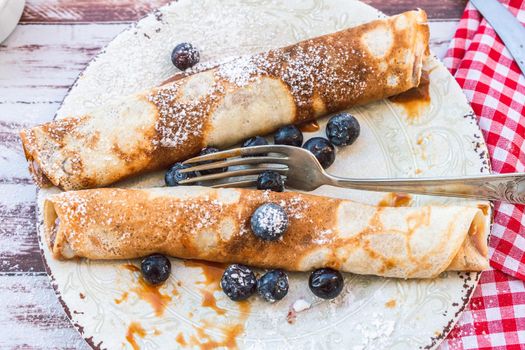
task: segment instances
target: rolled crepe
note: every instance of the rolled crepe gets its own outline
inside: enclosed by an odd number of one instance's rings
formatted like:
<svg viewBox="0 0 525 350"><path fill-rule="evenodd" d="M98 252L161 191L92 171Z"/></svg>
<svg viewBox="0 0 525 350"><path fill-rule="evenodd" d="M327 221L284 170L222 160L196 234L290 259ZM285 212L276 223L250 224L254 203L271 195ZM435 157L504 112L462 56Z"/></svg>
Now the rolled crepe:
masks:
<svg viewBox="0 0 525 350"><path fill-rule="evenodd" d="M131 189L102 189L66 192L50 197L44 204L46 238L54 257L61 259L83 257L91 259L130 259L157 253L188 259L201 259L215 262L240 263L262 268L280 268L292 271L305 271L323 267L330 267L346 272L403 278L432 278L446 270L479 271L488 268L486 218L479 208L450 206L406 207L376 207L338 199L288 192L280 193L240 189L217 189L181 186L173 188ZM257 207L268 202L280 204L288 215L289 225L281 239L274 241L264 241L251 232L250 217Z"/></svg>
<svg viewBox="0 0 525 350"><path fill-rule="evenodd" d="M54 185L66 190L102 187L134 174L160 169L198 153L204 146L227 147L252 136L267 134L284 125L303 122L356 105L398 94L419 85L422 63L428 52L429 31L425 12L420 10L405 13L263 53L239 58L205 71L180 77L164 85L130 96L115 100L89 113L70 117L22 131L21 137L31 172L39 186Z"/></svg>

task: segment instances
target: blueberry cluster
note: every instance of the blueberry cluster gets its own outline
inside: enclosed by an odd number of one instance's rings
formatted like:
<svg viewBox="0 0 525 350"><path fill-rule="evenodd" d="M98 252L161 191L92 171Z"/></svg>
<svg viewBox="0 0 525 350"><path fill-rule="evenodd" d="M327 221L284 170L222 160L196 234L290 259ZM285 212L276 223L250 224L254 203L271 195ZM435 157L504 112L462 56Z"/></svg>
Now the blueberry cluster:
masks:
<svg viewBox="0 0 525 350"><path fill-rule="evenodd" d="M288 293L288 276L283 270L271 270L257 280L255 274L249 267L238 264L233 264L227 267L221 279L221 286L225 294L232 300L236 301L245 300L257 292L266 300L270 302L274 302L282 299Z"/></svg>
<svg viewBox="0 0 525 350"><path fill-rule="evenodd" d="M315 137L308 140L302 147L313 153L323 168L325 169L331 166L335 160L335 146L345 146L350 145L356 141L360 133L360 125L356 118L353 115L343 112L331 117L328 122L326 128L326 134L327 138Z"/></svg>
<svg viewBox="0 0 525 350"><path fill-rule="evenodd" d="M231 300L238 301L245 300L257 292L265 300L271 303L281 300L287 295L289 287L289 282L288 275L282 270L278 269L270 270L257 279L255 274L249 267L238 264L232 264L226 268L221 279L221 286L224 292ZM309 279L309 287L313 294L324 299L331 299L337 297L343 289L344 283L343 277L338 271L328 268L321 268L312 272ZM157 285L164 283L169 278L171 271L171 265L170 261L166 256L159 254L153 254L143 259L141 263L141 270L143 278L148 284Z"/></svg>
<svg viewBox="0 0 525 350"><path fill-rule="evenodd" d="M231 300L236 301L245 300L257 292L265 301L273 303L282 299L287 295L289 288L289 282L288 275L283 270L277 269L270 270L257 279L255 274L249 267L238 264L232 264L226 268L221 280L221 286L224 292ZM309 279L309 287L313 294L322 299L332 299L338 296L342 291L344 284L344 279L340 272L327 268L321 268L312 272Z"/></svg>
<svg viewBox="0 0 525 350"><path fill-rule="evenodd" d="M303 136L301 130L294 125L289 125L281 128L274 134L274 144L287 145L298 147L302 147L308 150L314 155L321 165L325 169L332 165L335 160L335 146L345 146L354 143L360 132L360 128L359 123L356 118L345 112L330 117L326 129L327 138L319 137L314 137L308 140L302 146ZM284 189L284 181L280 174L275 171L266 171L259 175L257 182L257 188L261 190L269 190L281 193ZM176 163L165 173L165 182L167 186L177 186L181 180L184 180L199 175L194 172L181 173L180 170L189 167L181 163ZM243 142L242 147L262 146L268 145L268 141L263 137L259 136L255 136ZM228 168L216 168L218 169L202 170L200 173L204 175L214 174L227 171ZM219 150L213 147L206 147L201 151L199 155L203 155L218 152ZM255 154L249 156L266 156L266 153ZM200 163L202 164L210 163L209 161Z"/></svg>
<svg viewBox="0 0 525 350"><path fill-rule="evenodd" d="M360 126L358 120L349 113L343 112L331 117L328 122L326 128L326 134L327 138L319 137L315 137L308 140L303 144L303 135L300 129L294 125L290 125L280 128L274 135L274 143L278 145L286 145L298 147L302 147L313 153L323 168L327 168L331 166L335 160L335 146L345 146L353 144L357 139L360 133ZM243 145L243 147L268 144L266 140L259 135L246 141Z"/></svg>

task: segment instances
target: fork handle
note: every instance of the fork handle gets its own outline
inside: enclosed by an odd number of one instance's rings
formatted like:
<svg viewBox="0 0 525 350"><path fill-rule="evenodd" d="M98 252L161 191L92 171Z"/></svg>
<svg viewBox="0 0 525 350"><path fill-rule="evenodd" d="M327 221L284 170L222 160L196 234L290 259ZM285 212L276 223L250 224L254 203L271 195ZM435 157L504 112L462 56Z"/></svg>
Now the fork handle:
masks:
<svg viewBox="0 0 525 350"><path fill-rule="evenodd" d="M363 190L385 192L404 192L406 193L471 198L487 200L502 201L518 204L525 204L525 173L511 173L509 174L496 174L480 176L447 177L443 178L428 178L376 179L351 179L338 177L330 175L327 176L327 184L335 186Z"/></svg>

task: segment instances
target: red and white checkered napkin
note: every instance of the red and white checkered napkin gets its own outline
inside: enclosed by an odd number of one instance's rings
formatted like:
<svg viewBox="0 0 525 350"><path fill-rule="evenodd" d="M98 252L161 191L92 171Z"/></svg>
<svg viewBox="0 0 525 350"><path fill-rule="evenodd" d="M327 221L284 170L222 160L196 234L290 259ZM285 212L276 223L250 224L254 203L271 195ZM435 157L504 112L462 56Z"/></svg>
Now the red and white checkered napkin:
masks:
<svg viewBox="0 0 525 350"><path fill-rule="evenodd" d="M525 172L525 77L511 55L493 29L474 7L469 3L466 8L445 59L445 63L466 94L478 119L489 150L493 173ZM442 349L525 349L525 206L496 203L494 223L490 240L490 262L493 269L484 273L469 305L456 326L442 345ZM525 0L499 0L522 22L525 26Z"/></svg>

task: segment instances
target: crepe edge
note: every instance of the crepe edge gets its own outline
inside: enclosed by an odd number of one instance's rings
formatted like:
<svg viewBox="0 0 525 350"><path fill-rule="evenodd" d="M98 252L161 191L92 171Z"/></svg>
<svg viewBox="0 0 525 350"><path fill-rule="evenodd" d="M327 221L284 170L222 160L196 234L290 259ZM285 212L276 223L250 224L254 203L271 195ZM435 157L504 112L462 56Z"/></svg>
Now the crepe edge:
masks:
<svg viewBox="0 0 525 350"><path fill-rule="evenodd" d="M428 24L428 18L426 12L419 8L412 13L415 13L417 26L416 30L416 34L413 39L416 45L415 50L415 56L413 68L412 77L414 82L414 86L418 86L420 83L424 62L426 61L430 54L429 44L430 40L430 30Z"/></svg>
<svg viewBox="0 0 525 350"><path fill-rule="evenodd" d="M478 272L483 271L489 268L488 251L488 240L490 227L488 214L486 215L478 208L470 221L470 224L468 230L462 243L458 246L456 254L449 260L446 271L465 271Z"/></svg>
<svg viewBox="0 0 525 350"><path fill-rule="evenodd" d="M32 177L34 182L41 188L48 188L54 186L59 187L59 183L51 175L46 172L41 164L43 163L39 156L39 153L37 149L35 137L33 129L24 129L20 131L20 137L25 157L28 163L28 169Z"/></svg>
<svg viewBox="0 0 525 350"><path fill-rule="evenodd" d="M51 252L54 259L61 260L68 260L74 258L76 255L69 245L66 235L67 225L65 220L59 220L61 216L60 210L57 207L58 201L60 197L60 194L58 194L46 199L45 198L43 211L44 221L43 230L44 228L44 237L45 243ZM64 250L70 252L70 254L63 254ZM57 218L59 221L57 224Z"/></svg>

